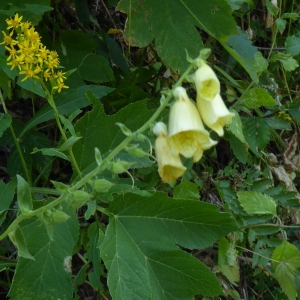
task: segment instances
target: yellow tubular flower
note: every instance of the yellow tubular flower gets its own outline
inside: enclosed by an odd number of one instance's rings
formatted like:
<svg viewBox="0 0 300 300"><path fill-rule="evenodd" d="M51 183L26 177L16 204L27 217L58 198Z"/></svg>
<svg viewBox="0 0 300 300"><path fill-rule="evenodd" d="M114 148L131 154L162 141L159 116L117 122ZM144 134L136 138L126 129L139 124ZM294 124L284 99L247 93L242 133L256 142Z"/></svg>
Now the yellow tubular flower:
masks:
<svg viewBox="0 0 300 300"><path fill-rule="evenodd" d="M181 87L177 87L174 91L175 102L171 108L169 119L169 140L174 154L176 155L179 153L188 158L193 157L193 161L196 162L202 158L203 150L207 149L216 144L216 142L209 139L209 133L205 129L196 106L191 101L188 97L185 89ZM204 148L203 145L207 145Z"/></svg>
<svg viewBox="0 0 300 300"><path fill-rule="evenodd" d="M8 61L13 58L13 59L16 58L17 51L13 46L12 44L10 47L10 48L6 46L5 49L8 50L10 55L9 56L7 59L7 61Z"/></svg>
<svg viewBox="0 0 300 300"><path fill-rule="evenodd" d="M21 65L25 64L24 63L23 58L25 57L21 55L22 56L16 57L11 61L7 63L8 66L12 66L10 70L12 70L16 67L18 67L21 72Z"/></svg>
<svg viewBox="0 0 300 300"><path fill-rule="evenodd" d="M196 86L197 94L201 96L204 100L210 101L215 98L216 95L220 93L220 83L216 75L209 65L205 64L207 63L203 63L203 65L194 73L193 78Z"/></svg>
<svg viewBox="0 0 300 300"><path fill-rule="evenodd" d="M7 29L13 28L15 29L19 27L21 23L21 21L23 17L24 16L20 16L19 18L18 13L16 13L14 18L13 18L6 20L8 26Z"/></svg>
<svg viewBox="0 0 300 300"><path fill-rule="evenodd" d="M5 35L7 34L3 31L2 32L4 36L2 44L1 42L0 44L13 45L17 44L17 41L13 40L12 36L14 32L12 31L9 35Z"/></svg>
<svg viewBox="0 0 300 300"><path fill-rule="evenodd" d="M67 88L66 89L70 87L66 86L65 86L63 82L58 82L58 84L52 88L54 89L52 90L56 90L57 88L58 92L59 94L63 88Z"/></svg>
<svg viewBox="0 0 300 300"><path fill-rule="evenodd" d="M58 79L57 80L58 83L63 82L64 79L66 79L65 75L64 77L65 73L61 71L59 71L53 76Z"/></svg>
<svg viewBox="0 0 300 300"><path fill-rule="evenodd" d="M186 167L183 166L178 153L176 156L172 153L168 139L168 135L166 126L163 122L159 122L154 125L153 131L157 137L155 144L155 150L158 166L158 172L163 182L169 183L182 176L186 170Z"/></svg>
<svg viewBox="0 0 300 300"><path fill-rule="evenodd" d="M4 36L2 41L0 44L5 44L5 49L10 52L7 61L7 65L11 66L11 70L18 66L20 76L24 74L24 78L20 81L26 81L28 78L41 79L46 81L50 79L53 89L59 92L63 89L70 88L64 84L64 80L67 78L61 70L57 70L60 66L59 56L57 52L48 50L41 42L41 37L30 22L21 22L23 17L17 14L12 18L6 20L8 25L9 33L2 32Z"/></svg>
<svg viewBox="0 0 300 300"><path fill-rule="evenodd" d="M36 74L40 73L41 71L41 69L39 67L33 70L31 65L28 64L28 65L23 66L22 68L23 70L18 74L23 74L26 76L21 80L22 82L28 79L29 78L34 78L39 79L39 78Z"/></svg>
<svg viewBox="0 0 300 300"><path fill-rule="evenodd" d="M234 114L229 112L222 99L218 93L212 101L205 101L198 93L197 98L197 105L202 119L206 126L207 126L216 132L219 136L223 136L224 132L223 127L231 122Z"/></svg>

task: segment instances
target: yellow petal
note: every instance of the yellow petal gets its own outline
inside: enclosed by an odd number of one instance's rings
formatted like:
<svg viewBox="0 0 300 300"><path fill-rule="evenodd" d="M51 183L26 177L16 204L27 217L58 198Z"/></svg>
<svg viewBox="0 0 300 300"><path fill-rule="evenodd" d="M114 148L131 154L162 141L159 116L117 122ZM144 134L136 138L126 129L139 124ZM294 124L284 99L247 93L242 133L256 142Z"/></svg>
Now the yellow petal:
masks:
<svg viewBox="0 0 300 300"><path fill-rule="evenodd" d="M211 67L204 63L194 74L193 76L196 87L197 93L197 95L201 96L204 100L211 101L219 92L220 94L220 83L215 73L212 69Z"/></svg>
<svg viewBox="0 0 300 300"><path fill-rule="evenodd" d="M200 114L205 125L215 131L219 136L223 136L224 132L223 127L231 122L234 114L229 112L222 99L218 93L212 101L207 101L201 97L202 96L197 95L197 104Z"/></svg>
<svg viewBox="0 0 300 300"><path fill-rule="evenodd" d="M163 122L159 122L154 126L153 131L158 136L155 142L155 150L158 166L158 172L163 182L169 183L182 176L186 170L186 167L183 166L181 161L179 155L174 155L171 150L170 143L169 145L166 126Z"/></svg>
<svg viewBox="0 0 300 300"><path fill-rule="evenodd" d="M174 92L174 96L176 100L171 109L169 119L169 138L173 153L178 154L179 153L188 158L193 157L196 152L199 148L203 148L200 145L209 143L209 133L205 129L202 122L198 111L196 107L187 96L185 89L181 87L177 87ZM199 155L195 156L200 159Z"/></svg>

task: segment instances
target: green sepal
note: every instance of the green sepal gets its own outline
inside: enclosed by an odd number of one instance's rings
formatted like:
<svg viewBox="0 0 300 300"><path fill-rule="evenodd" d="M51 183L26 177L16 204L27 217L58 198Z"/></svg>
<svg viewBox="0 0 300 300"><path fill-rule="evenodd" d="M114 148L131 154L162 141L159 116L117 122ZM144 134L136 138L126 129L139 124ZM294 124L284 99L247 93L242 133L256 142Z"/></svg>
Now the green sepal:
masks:
<svg viewBox="0 0 300 300"><path fill-rule="evenodd" d="M116 123L117 127L118 125L119 127L124 134L124 135L128 136L132 136L132 134L131 130L127 128L124 124L120 123Z"/></svg>
<svg viewBox="0 0 300 300"><path fill-rule="evenodd" d="M128 168L136 162L131 163L133 162L122 161L118 160L117 162L111 163L111 166L110 164L109 169L115 174L120 174L126 172L127 172Z"/></svg>
<svg viewBox="0 0 300 300"><path fill-rule="evenodd" d="M96 147L94 148L95 152L95 158L98 165L99 166L101 165L102 161L102 156L100 150Z"/></svg>
<svg viewBox="0 0 300 300"><path fill-rule="evenodd" d="M138 157L138 158L140 157L149 156L149 154L142 150L138 148L138 145L137 145L130 147L126 147L125 149L128 153L134 157Z"/></svg>
<svg viewBox="0 0 300 300"><path fill-rule="evenodd" d="M64 184L60 182L54 181L51 180L51 182L55 188L56 189L61 192L64 193L62 192L67 192L69 190L69 186Z"/></svg>
<svg viewBox="0 0 300 300"><path fill-rule="evenodd" d="M79 190L74 192L70 201L70 207L73 209L78 209L80 207L85 204L85 202L89 200L91 195L84 191Z"/></svg>
<svg viewBox="0 0 300 300"><path fill-rule="evenodd" d="M71 217L65 213L64 212L59 210L55 210L52 214L53 221L56 223L60 223L64 222Z"/></svg>
<svg viewBox="0 0 300 300"><path fill-rule="evenodd" d="M27 182L19 175L17 175L17 200L20 211L25 215L31 212L33 208L33 203L32 201L30 188Z"/></svg>
<svg viewBox="0 0 300 300"><path fill-rule="evenodd" d="M16 247L18 250L18 256L21 257L28 259L35 260L35 258L29 253L24 236L22 231L20 227L18 225L16 226L15 226L13 231L9 233L9 237L12 242Z"/></svg>
<svg viewBox="0 0 300 300"><path fill-rule="evenodd" d="M99 193L104 193L108 192L108 191L111 187L115 185L115 184L105 179L95 179L93 183L94 190Z"/></svg>

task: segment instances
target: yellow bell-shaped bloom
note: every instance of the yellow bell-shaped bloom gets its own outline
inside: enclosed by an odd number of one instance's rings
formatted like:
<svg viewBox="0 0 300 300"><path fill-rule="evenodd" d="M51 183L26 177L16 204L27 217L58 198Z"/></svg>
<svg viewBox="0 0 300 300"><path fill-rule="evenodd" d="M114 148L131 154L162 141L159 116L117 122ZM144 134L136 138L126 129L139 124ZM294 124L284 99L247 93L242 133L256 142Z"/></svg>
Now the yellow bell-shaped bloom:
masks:
<svg viewBox="0 0 300 300"><path fill-rule="evenodd" d="M217 143L209 139L209 133L205 129L196 106L189 98L184 88L178 87L173 91L175 102L171 108L169 119L169 139L173 153L177 155L179 153L188 158L193 157L193 161L196 162L202 158L203 150L208 149L208 145L212 146ZM202 145L206 145L204 149Z"/></svg>
<svg viewBox="0 0 300 300"><path fill-rule="evenodd" d="M209 66L205 63L203 63L201 67L197 69L193 76L194 81L196 86L197 94L201 96L204 100L210 101L215 98L216 95L220 93L220 83L215 73L210 66Z"/></svg>
<svg viewBox="0 0 300 300"><path fill-rule="evenodd" d="M212 101L207 101L198 94L197 97L197 106L204 124L214 131L220 136L224 135L223 127L231 122L234 114L229 112L222 99L218 93Z"/></svg>
<svg viewBox="0 0 300 300"><path fill-rule="evenodd" d="M168 138L167 128L165 124L161 122L159 122L154 126L153 131L157 136L155 143L155 149L156 157L158 165L158 172L163 182L169 183L182 176L187 169L182 164L179 154L175 155L172 153Z"/></svg>

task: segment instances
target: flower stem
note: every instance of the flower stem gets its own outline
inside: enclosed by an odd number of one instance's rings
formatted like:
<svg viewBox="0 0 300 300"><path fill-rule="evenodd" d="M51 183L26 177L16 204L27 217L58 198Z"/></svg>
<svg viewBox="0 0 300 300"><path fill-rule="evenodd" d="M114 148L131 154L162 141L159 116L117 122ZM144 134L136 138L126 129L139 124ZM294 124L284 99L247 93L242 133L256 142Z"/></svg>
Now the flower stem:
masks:
<svg viewBox="0 0 300 300"><path fill-rule="evenodd" d="M20 147L19 141L17 138L14 130L12 124L10 124L9 127L15 144L21 161L25 174L28 184L31 185L31 178L23 155L22 151ZM0 101L3 107L5 114L9 114L8 113L3 96L1 90L0 91Z"/></svg>
<svg viewBox="0 0 300 300"><path fill-rule="evenodd" d="M68 139L62 127L61 122L59 118L59 113L55 104L52 94L50 94L48 89L45 84L41 79L40 82L43 87L46 94L46 97L49 103L53 109L55 117L56 122L63 139L64 139L65 142ZM81 177L82 179L82 174L80 170L74 155L71 146L71 148L68 149L69 155L74 168L76 171L80 179Z"/></svg>

